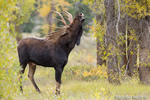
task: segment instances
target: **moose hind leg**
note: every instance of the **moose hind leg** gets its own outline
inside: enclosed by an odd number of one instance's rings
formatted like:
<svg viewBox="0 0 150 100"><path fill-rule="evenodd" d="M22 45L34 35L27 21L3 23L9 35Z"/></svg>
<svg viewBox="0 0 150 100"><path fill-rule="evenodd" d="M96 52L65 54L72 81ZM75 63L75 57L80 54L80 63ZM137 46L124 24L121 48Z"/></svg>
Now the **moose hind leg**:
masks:
<svg viewBox="0 0 150 100"><path fill-rule="evenodd" d="M27 64L25 64L27 63L23 64L22 63L21 68L19 72L19 77L20 87L20 91L23 92L22 85L22 75L24 74L25 70Z"/></svg>
<svg viewBox="0 0 150 100"><path fill-rule="evenodd" d="M37 92L41 93L40 89L38 87L35 82L34 78L34 74L36 69L36 65L32 64L34 63L29 63L29 71L28 76L31 81Z"/></svg>

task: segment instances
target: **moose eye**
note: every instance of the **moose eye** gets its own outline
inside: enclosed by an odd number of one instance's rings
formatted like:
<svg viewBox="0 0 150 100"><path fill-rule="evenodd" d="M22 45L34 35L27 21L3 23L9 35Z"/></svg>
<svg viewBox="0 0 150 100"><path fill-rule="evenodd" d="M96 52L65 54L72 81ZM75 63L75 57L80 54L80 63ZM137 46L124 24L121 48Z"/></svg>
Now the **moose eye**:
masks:
<svg viewBox="0 0 150 100"><path fill-rule="evenodd" d="M79 18L82 18L80 15Z"/></svg>
<svg viewBox="0 0 150 100"><path fill-rule="evenodd" d="M81 16L82 16L82 13L78 14Z"/></svg>

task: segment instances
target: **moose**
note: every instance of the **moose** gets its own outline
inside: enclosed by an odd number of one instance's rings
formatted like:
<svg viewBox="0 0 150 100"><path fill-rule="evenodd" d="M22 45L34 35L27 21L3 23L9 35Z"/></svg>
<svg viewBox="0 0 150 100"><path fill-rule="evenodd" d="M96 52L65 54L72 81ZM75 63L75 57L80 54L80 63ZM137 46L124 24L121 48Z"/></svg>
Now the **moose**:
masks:
<svg viewBox="0 0 150 100"><path fill-rule="evenodd" d="M37 92L41 93L40 89L39 89L34 80L34 74L36 69L36 65L39 65L45 67L53 67L55 70L56 89L56 94L60 94L61 78L63 70L68 61L68 57L70 53L75 46L80 44L80 39L82 35L83 31L83 23L85 19L84 18L84 14L82 13L77 14L74 19L70 13L66 11L63 13L66 15L66 19L69 23L68 25L61 13L54 11L56 13L60 16L60 19L56 19L58 20L64 24L64 26L58 28L60 29L54 32L53 32L43 39L31 38L25 38L18 42L18 49L17 47L18 52L19 60L21 68L20 67L19 75L20 89L23 93L22 84L22 76L24 72L27 65L28 64L29 65L29 69L28 76L31 81Z"/></svg>

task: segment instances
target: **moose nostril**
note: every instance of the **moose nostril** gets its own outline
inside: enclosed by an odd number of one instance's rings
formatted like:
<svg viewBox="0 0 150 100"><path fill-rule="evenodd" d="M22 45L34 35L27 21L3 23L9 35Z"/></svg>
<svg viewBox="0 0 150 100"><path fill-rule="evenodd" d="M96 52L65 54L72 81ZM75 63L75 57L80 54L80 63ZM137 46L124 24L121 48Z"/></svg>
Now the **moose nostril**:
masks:
<svg viewBox="0 0 150 100"><path fill-rule="evenodd" d="M84 18L80 21L83 22L84 22L85 19Z"/></svg>

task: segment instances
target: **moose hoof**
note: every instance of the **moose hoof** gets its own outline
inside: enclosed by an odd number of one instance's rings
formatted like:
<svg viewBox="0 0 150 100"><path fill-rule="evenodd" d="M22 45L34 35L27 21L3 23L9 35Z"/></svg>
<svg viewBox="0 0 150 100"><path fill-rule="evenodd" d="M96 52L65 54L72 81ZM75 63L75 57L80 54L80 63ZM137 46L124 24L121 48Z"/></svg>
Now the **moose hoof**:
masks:
<svg viewBox="0 0 150 100"><path fill-rule="evenodd" d="M37 92L40 94L42 94L42 92L40 91Z"/></svg>
<svg viewBox="0 0 150 100"><path fill-rule="evenodd" d="M56 95L60 95L60 91L56 90L56 94L55 92Z"/></svg>

